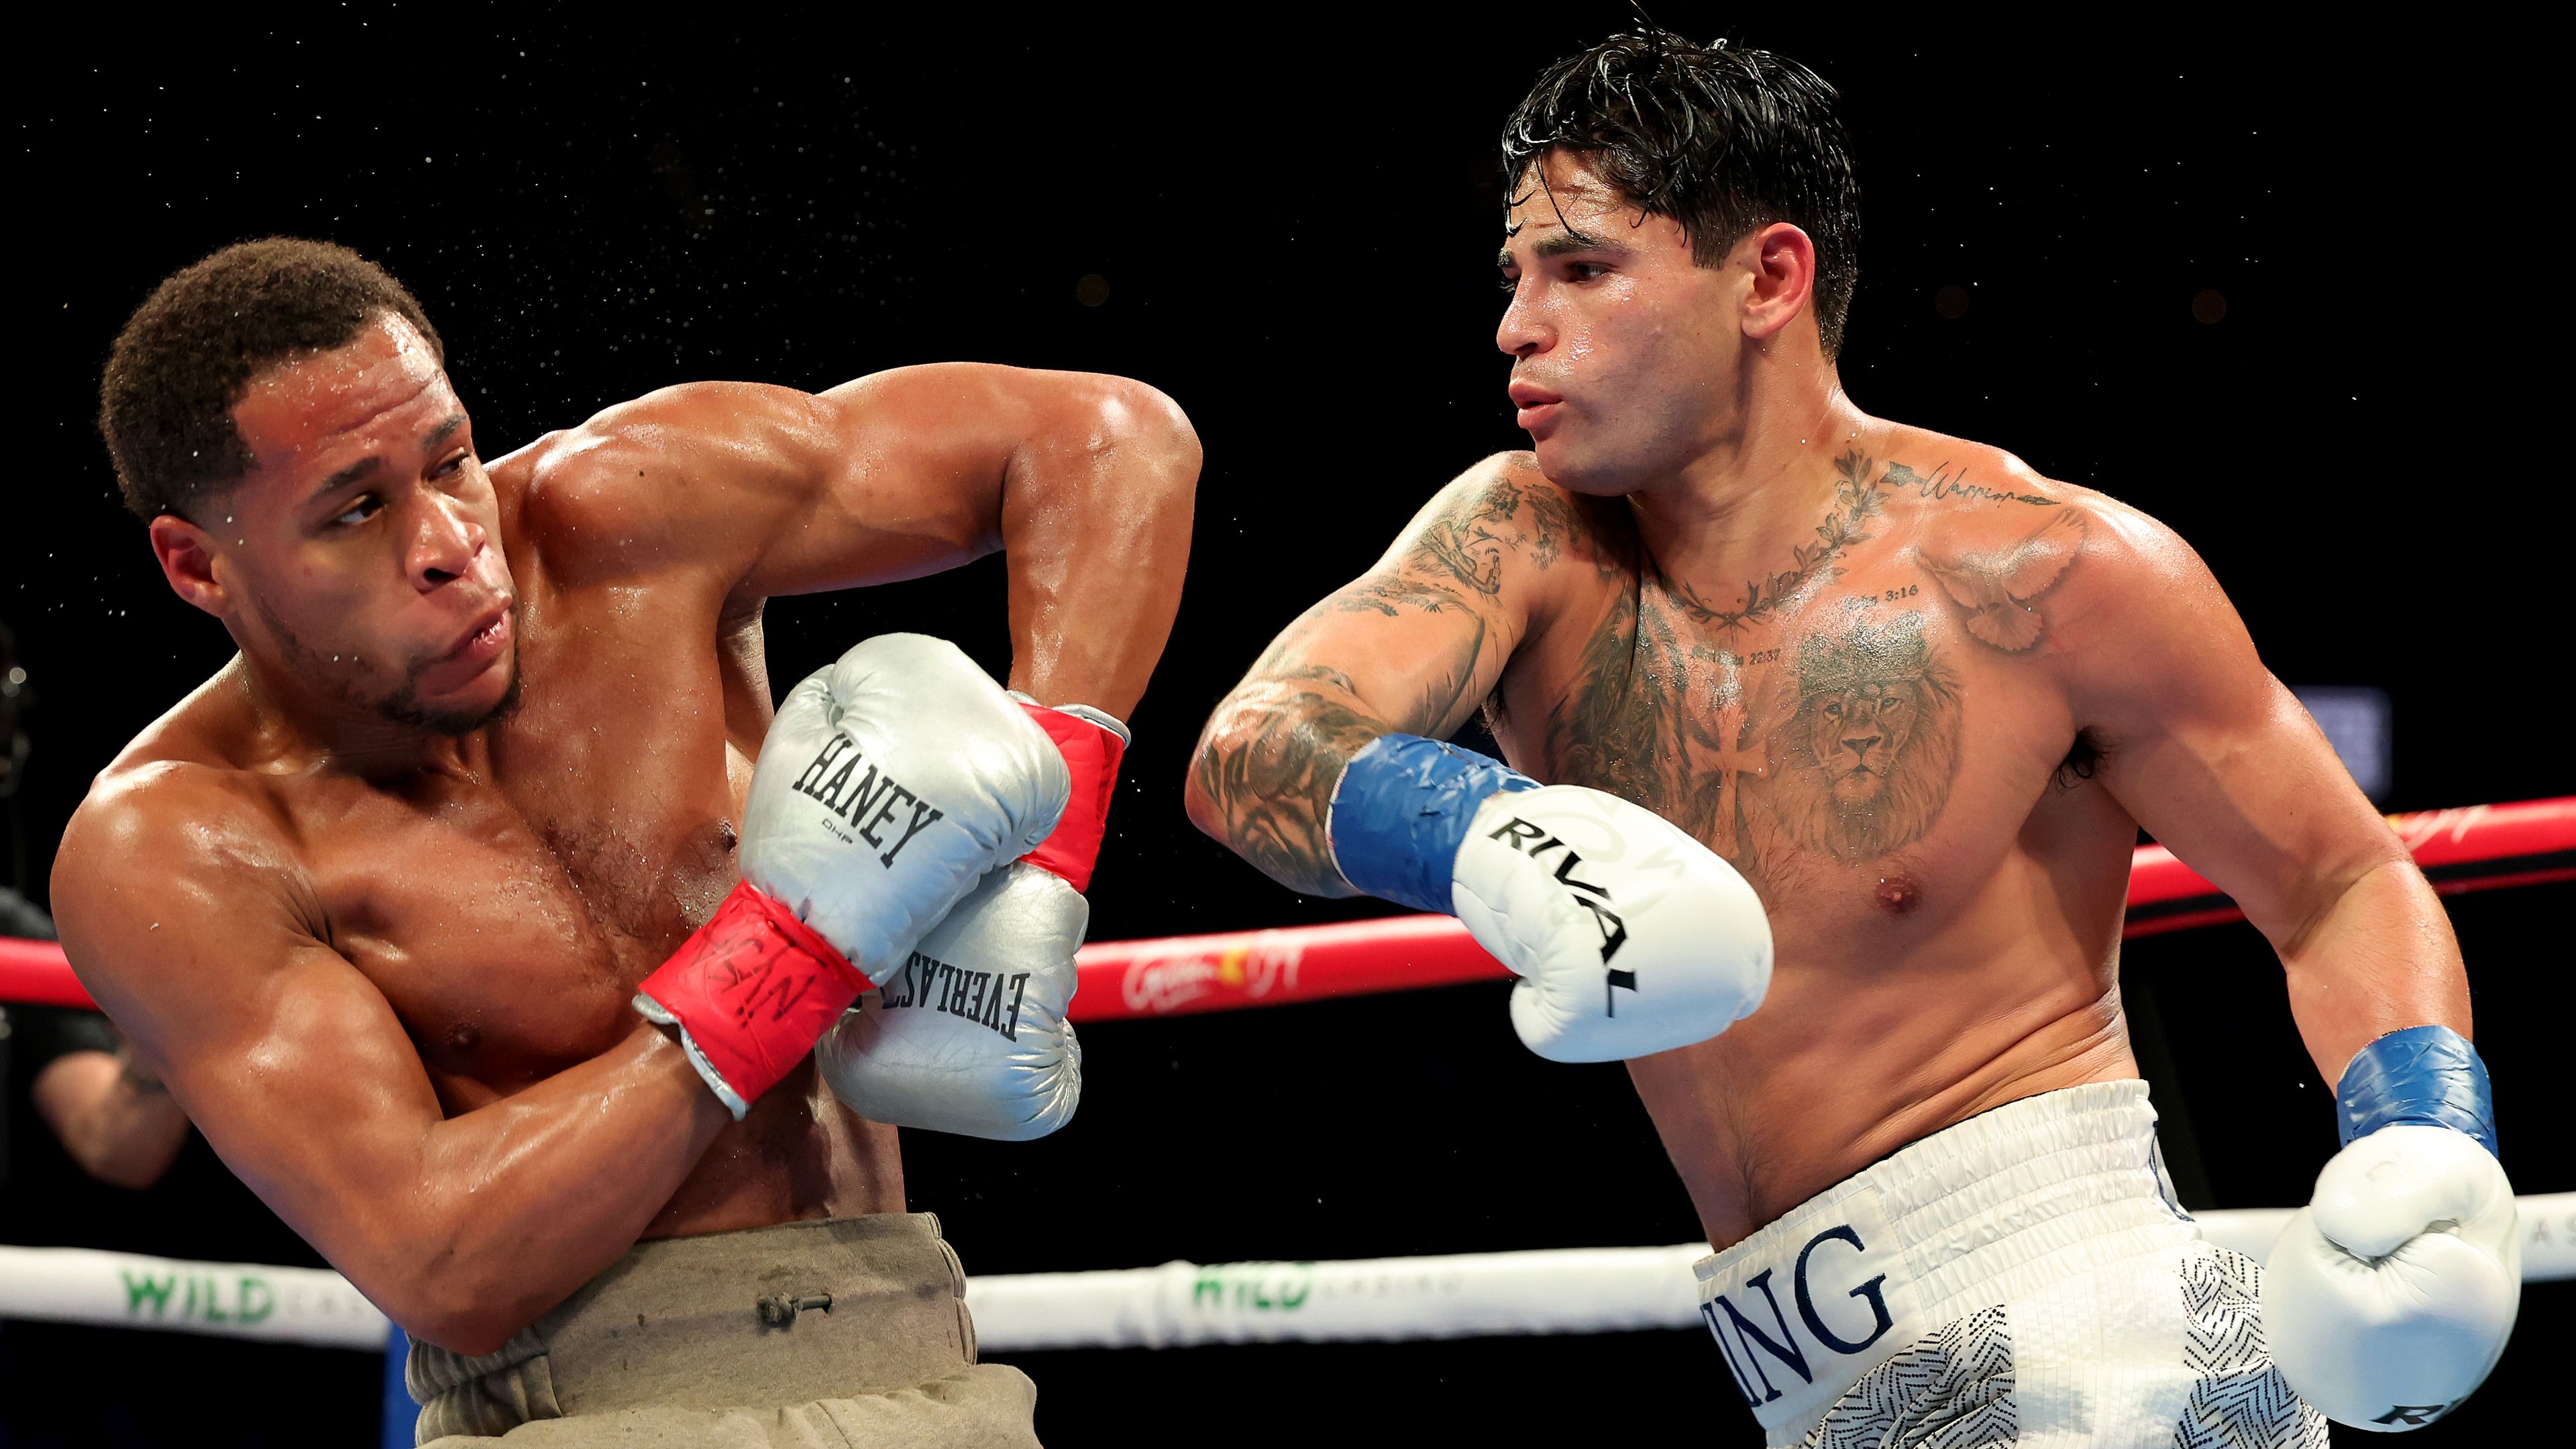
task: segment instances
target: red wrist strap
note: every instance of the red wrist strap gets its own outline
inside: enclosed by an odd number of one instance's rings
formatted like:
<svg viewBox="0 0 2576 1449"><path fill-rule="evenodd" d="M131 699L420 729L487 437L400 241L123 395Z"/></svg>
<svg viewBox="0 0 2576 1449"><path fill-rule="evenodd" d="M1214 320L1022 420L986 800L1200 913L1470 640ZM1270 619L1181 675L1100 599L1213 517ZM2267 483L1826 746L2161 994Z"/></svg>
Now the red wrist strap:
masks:
<svg viewBox="0 0 2576 1449"><path fill-rule="evenodd" d="M694 1063L739 1119L749 1104L790 1072L869 983L832 945L777 900L745 882L736 886L705 924L639 986L637 1005L648 1017L677 1023Z"/></svg>
<svg viewBox="0 0 2576 1449"><path fill-rule="evenodd" d="M1083 717L1046 706L1023 702L1023 707L1057 745L1070 773L1071 791L1062 818L1046 840L1022 859L1060 876L1080 892L1087 891L1105 833L1105 824L1126 742L1116 732Z"/></svg>

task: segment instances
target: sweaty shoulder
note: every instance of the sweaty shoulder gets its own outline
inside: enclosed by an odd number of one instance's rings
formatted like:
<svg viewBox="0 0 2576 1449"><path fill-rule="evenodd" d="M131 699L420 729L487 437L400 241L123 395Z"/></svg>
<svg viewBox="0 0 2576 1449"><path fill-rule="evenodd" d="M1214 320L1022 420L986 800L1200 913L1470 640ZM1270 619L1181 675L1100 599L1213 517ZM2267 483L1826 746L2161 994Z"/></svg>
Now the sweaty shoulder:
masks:
<svg viewBox="0 0 2576 1449"><path fill-rule="evenodd" d="M833 446L818 398L793 389L752 383L706 382L666 388L604 410L576 427L553 432L489 465L496 487L515 514L518 534L538 548L552 574L567 582L637 576L696 566L721 571L739 564L774 509L781 514L804 503L813 459Z"/></svg>
<svg viewBox="0 0 2576 1449"><path fill-rule="evenodd" d="M1607 581L1633 571L1636 544L1622 503L1575 494L1546 478L1529 451L1495 453L1456 477L1421 510L1387 558L1401 572L1470 597L1510 599L1540 616L1594 593Z"/></svg>
<svg viewBox="0 0 2576 1449"><path fill-rule="evenodd" d="M51 879L51 895L66 950L85 987L123 1023L131 1020L137 984L159 978L212 935L242 932L300 915L303 873L290 829L256 771L209 758L195 749L155 750L140 741L100 774L66 827Z"/></svg>
<svg viewBox="0 0 2576 1449"><path fill-rule="evenodd" d="M2204 566L2176 534L2157 520L2103 492L2045 477L2002 449L1924 433L1908 433L1898 439L1899 458L1876 469L1873 483L1889 510L1909 518L1912 555L1970 636L2004 655L2105 663L2192 610L2203 597L2225 606Z"/></svg>

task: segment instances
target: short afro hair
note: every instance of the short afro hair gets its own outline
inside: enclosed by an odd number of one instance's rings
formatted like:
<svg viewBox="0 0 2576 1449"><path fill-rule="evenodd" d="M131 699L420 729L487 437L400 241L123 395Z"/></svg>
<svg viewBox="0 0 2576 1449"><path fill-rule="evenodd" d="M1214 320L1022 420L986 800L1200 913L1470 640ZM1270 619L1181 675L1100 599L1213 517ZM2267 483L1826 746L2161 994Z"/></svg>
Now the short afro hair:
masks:
<svg viewBox="0 0 2576 1449"><path fill-rule="evenodd" d="M391 313L415 327L444 366L443 343L412 294L382 268L342 246L305 239L274 237L231 245L164 279L126 322L113 344L101 386L100 424L127 508L146 520L169 513L185 517L189 507L238 483L256 462L235 427L231 410L253 378L276 363L346 345L378 317Z"/></svg>
<svg viewBox="0 0 2576 1449"><path fill-rule="evenodd" d="M1614 36L1548 66L1506 122L1501 143L1508 199L1553 151L1588 161L1628 204L1682 224L1699 265L1711 265L1760 225L1784 221L1806 232L1816 248L1814 308L1824 355L1837 357L1858 269L1860 194L1835 89L1805 67L1771 52L1734 47L1721 40L1703 46L1667 31L1649 28Z"/></svg>

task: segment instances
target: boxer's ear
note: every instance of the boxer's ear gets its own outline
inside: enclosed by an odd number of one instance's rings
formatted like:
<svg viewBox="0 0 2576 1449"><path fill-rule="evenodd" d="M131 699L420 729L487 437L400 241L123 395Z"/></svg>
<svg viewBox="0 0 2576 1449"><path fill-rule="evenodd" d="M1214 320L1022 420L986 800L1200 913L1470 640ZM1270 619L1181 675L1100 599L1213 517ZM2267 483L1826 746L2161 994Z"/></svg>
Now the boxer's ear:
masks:
<svg viewBox="0 0 2576 1449"><path fill-rule="evenodd" d="M221 619L229 611L225 586L217 575L212 542L201 528L178 515L164 513L149 521L150 543L166 579L176 594L192 605Z"/></svg>
<svg viewBox="0 0 2576 1449"><path fill-rule="evenodd" d="M1762 226L1738 244L1736 254L1750 274L1750 284L1743 293L1743 328L1746 336L1757 341L1770 341L1808 308L1814 289L1816 264L1814 243L1802 229L1782 221Z"/></svg>

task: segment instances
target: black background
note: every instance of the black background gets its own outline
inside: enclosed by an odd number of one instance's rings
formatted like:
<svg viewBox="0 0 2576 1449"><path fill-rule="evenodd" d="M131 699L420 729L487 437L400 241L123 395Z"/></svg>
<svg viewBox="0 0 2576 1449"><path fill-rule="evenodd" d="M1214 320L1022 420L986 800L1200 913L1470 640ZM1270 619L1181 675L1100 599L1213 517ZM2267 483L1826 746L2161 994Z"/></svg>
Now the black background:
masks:
<svg viewBox="0 0 2576 1449"><path fill-rule="evenodd" d="M1518 444L1496 351L1494 134L1538 66L1624 22L1620 6L1428 17L992 15L769 27L722 13L652 36L464 9L361 8L28 48L16 77L15 444L0 520L0 606L40 695L12 870L40 897L55 837L94 769L230 652L219 628L172 598L122 512L92 422L97 374L115 327L160 276L233 239L284 231L338 239L389 265L424 301L490 454L664 383L730 376L820 388L883 367L952 357L1119 372L1157 384L1189 410L1208 452L1183 617L1145 705L1094 898L1096 939L1281 924L1383 910L1290 897L1187 828L1177 788L1196 726L1271 632L1370 559L1427 492L1484 453ZM2042 471L2140 504L2197 544L2286 681L2382 686L2396 705L2394 809L2562 794L2575 782L2550 694L2564 687L2562 510L2542 404L2506 360L2557 307L2512 148L2541 78L2492 36L2475 66L2427 65L2403 36L2149 27L2113 39L1868 26L1834 11L1779 22L1672 4L1662 19L1799 56L1844 92L1866 193L1863 263L1842 376L1866 410L2010 447ZM1086 1031L1086 1110L1056 1138L1017 1148L908 1134L911 1202L939 1214L974 1272L1688 1241L1699 1229L1620 1070L1539 1063L1510 1038L1498 989L1457 990ZM1684 1334L1026 1356L1049 1443L1462 1438L1759 1441L1707 1342ZM2139 942L2123 974L2187 1200L2200 1207L2295 1204L2332 1146L2325 1092L2294 1038L2270 953L2238 926ZM377 1372L365 1357L10 1324L0 1336L0 1442L166 1441L273 1444L363 1441ZM2546 1055L2566 1027L2565 886L2455 901L2518 1188L2576 1188ZM79 1187L57 1162L24 1162L0 1208L0 1239L311 1262L197 1144L165 1187L137 1199ZM771 606L771 676L789 683L865 633L918 627L1004 665L998 560L930 581ZM2565 1357L2570 1288L2530 1289L2514 1349L2482 1395L2418 1444L2506 1442Z"/></svg>

